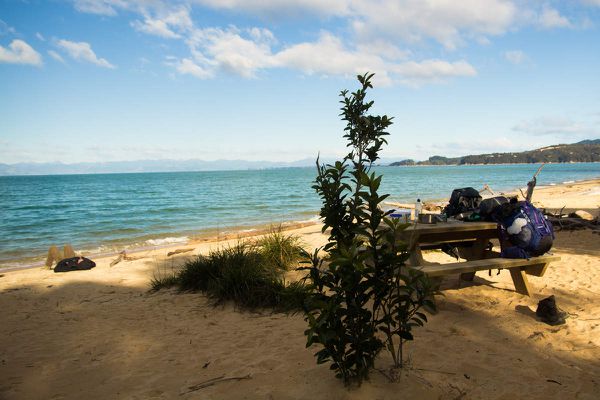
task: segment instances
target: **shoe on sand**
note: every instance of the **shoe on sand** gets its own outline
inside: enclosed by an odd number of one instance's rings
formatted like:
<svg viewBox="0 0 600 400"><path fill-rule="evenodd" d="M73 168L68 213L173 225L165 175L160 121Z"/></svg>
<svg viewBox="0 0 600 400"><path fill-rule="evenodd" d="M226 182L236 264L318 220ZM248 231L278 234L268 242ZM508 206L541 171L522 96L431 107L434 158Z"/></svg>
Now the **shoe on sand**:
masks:
<svg viewBox="0 0 600 400"><path fill-rule="evenodd" d="M566 323L565 319L569 314L562 310L557 307L554 295L551 295L550 297L543 299L539 301L538 306L536 310L536 315L544 322L550 325L560 325Z"/></svg>

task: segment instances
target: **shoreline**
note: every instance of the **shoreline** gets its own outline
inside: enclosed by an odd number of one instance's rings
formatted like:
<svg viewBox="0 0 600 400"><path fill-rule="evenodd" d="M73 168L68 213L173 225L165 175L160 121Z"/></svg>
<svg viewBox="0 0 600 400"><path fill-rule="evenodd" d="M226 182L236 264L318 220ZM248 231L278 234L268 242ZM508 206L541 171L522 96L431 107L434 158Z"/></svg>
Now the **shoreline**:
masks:
<svg viewBox="0 0 600 400"><path fill-rule="evenodd" d="M89 249L80 250L76 248L76 253L92 259L99 259L118 256L122 252L129 254L137 254L150 251L169 250L184 246L194 246L205 243L213 243L235 239L247 238L262 235L273 229L280 228L285 231L293 230L321 223L318 217L319 210L315 210L315 217L301 221L284 221L278 224L265 223L249 226L224 226L217 229L209 228L198 234L190 235L183 235L183 232L173 232L167 235L146 240L142 243L132 242L125 242L111 245L112 249L96 251ZM11 260L0 265L0 273L35 268L44 268L46 254ZM550 183L536 187L534 194L549 189L557 189L575 185L600 185L600 176L595 178L569 181L558 183ZM510 190L494 189L495 195L506 195L510 196L519 195L519 189L526 189L526 187L508 189ZM390 207L413 208L415 204L387 201L383 203ZM429 199L422 200L424 204L428 203L438 205L448 201L448 197ZM107 244L100 244L96 249L102 249ZM163 242L168 239L179 239L184 238L186 240L174 240ZM147 243L153 241L160 244Z"/></svg>
<svg viewBox="0 0 600 400"><path fill-rule="evenodd" d="M315 218L310 220L302 221L285 221L279 224L262 224L242 229L223 227L216 235L210 232L214 229L207 230L203 233L189 237L185 240L168 242L163 244L158 244L154 245L150 244L137 246L134 244L120 246L116 249L111 251L103 251L97 252L85 249L81 250L75 249L76 254L95 260L116 257L120 254L134 255L148 252L164 250L174 250L183 246L197 246L202 244L213 243L256 237L263 235L273 230L280 230L284 232L301 229L302 228L319 224L319 220ZM36 256L33 262L29 259L17 259L14 261L10 261L11 264L26 263L25 265L10 265L6 266L0 265L0 273L38 268L46 269L45 264L46 255L43 256ZM169 236L150 240L158 241L171 238L175 239L183 236Z"/></svg>

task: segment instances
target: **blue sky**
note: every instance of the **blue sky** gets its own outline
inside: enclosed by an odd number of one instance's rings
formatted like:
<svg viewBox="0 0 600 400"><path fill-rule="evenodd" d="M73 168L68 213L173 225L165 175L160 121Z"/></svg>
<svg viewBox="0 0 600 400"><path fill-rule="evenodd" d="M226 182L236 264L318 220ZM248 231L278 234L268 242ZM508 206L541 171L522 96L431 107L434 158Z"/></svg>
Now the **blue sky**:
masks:
<svg viewBox="0 0 600 400"><path fill-rule="evenodd" d="M600 137L600 0L544 1L496 0L379 0L367 1L345 0L60 0L34 1L0 0L0 163L110 161L153 159L232 159L290 161L317 156L336 157L345 153L339 110L339 90L356 88L355 74L375 71L374 112L395 117L388 145L382 156L389 159L424 158L435 154L451 156L496 151L513 151Z"/></svg>

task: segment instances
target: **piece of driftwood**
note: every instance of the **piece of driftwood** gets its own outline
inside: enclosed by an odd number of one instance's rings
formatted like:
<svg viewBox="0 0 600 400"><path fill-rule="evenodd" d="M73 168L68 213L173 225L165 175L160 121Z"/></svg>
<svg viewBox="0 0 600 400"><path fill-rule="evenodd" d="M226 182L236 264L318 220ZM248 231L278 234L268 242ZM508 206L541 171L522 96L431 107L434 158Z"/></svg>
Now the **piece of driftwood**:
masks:
<svg viewBox="0 0 600 400"><path fill-rule="evenodd" d="M251 379L251 375L249 373L248 375L239 377L225 377L225 375L220 376L216 378L213 378L195 385L188 387L188 391L179 394L182 395L187 394L204 388L212 386L218 383L235 380L236 381L242 380Z"/></svg>
<svg viewBox="0 0 600 400"><path fill-rule="evenodd" d="M560 218L564 217L568 217L568 214L564 214L564 210L566 206L563 206L558 212L554 213L550 212L545 209L541 209L542 213L548 217Z"/></svg>
<svg viewBox="0 0 600 400"><path fill-rule="evenodd" d="M542 210L543 213L552 224L557 231L564 230L569 231L574 230L591 229L595 233L600 233L600 222L598 216L593 220L589 220L583 219L573 214L564 214L565 205L558 211L553 213L546 210Z"/></svg>
<svg viewBox="0 0 600 400"><path fill-rule="evenodd" d="M125 251L121 251L123 252L120 252L118 257L112 261L111 260L110 267L112 267L117 264L124 259L125 256L126 258L126 254Z"/></svg>
<svg viewBox="0 0 600 400"><path fill-rule="evenodd" d="M600 225L597 220L591 221L584 220L579 218L565 217L562 216L556 217L548 214L547 219L552 223L556 230L573 230L590 229L594 231L600 231Z"/></svg>
<svg viewBox="0 0 600 400"><path fill-rule="evenodd" d="M119 256L110 263L110 267L112 267L122 261L133 261L141 258L143 257L134 257L128 256L125 250L124 250L119 253Z"/></svg>
<svg viewBox="0 0 600 400"><path fill-rule="evenodd" d="M195 250L192 248L189 248L185 249L177 249L173 251L167 253L167 255L168 257L174 255L189 252Z"/></svg>
<svg viewBox="0 0 600 400"><path fill-rule="evenodd" d="M492 196L494 196L496 195L494 191L492 190L488 184L484 184L484 185L481 191L480 190L480 194L484 192L485 191L489 192Z"/></svg>
<svg viewBox="0 0 600 400"><path fill-rule="evenodd" d="M531 202L532 197L534 188L535 188L537 181L537 176L545 165L545 163L542 163L542 164L538 169L534 175L532 179L532 180L527 183L527 192L525 196L525 199L529 202Z"/></svg>

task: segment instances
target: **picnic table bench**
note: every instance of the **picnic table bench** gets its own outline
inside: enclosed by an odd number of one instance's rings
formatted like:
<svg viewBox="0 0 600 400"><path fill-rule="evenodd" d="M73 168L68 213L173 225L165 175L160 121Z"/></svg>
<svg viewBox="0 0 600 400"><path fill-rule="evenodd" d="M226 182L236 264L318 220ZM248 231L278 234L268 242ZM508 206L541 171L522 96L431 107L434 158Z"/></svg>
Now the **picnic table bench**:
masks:
<svg viewBox="0 0 600 400"><path fill-rule="evenodd" d="M531 289L526 275L543 276L548 266L552 262L560 260L559 256L545 255L528 259L514 259L500 258L498 253L488 248L489 239L498 239L498 231L496 223L486 222L462 222L458 221L434 224L415 224L401 231L400 238L408 244L410 255L407 265L409 268L418 269L422 271L432 278L440 278L447 275L456 274L461 274L461 279L472 280L476 272L485 270L500 269L509 269L516 291L521 294L531 296ZM458 245L459 256L467 261L443 264L426 262L423 258L422 250L437 248L446 243Z"/></svg>

